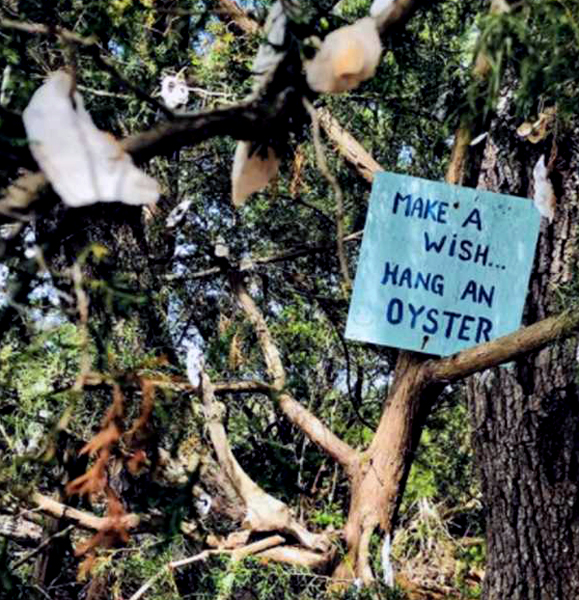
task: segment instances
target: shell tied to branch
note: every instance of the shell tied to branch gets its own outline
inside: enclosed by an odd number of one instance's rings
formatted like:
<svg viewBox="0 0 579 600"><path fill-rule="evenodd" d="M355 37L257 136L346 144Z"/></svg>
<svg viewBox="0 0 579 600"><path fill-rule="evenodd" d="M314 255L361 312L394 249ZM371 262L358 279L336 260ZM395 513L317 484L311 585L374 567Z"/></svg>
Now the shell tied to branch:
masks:
<svg viewBox="0 0 579 600"><path fill-rule="evenodd" d="M181 75L167 75L161 79L161 96L167 107L173 110L174 109L180 106L186 105L189 97L189 90L185 81Z"/></svg>
<svg viewBox="0 0 579 600"><path fill-rule="evenodd" d="M535 206L541 215L549 219L549 222L552 222L554 218L556 199L553 187L548 175L548 170L545 164L545 158L543 154L538 160L533 169L534 189L534 202Z"/></svg>
<svg viewBox="0 0 579 600"><path fill-rule="evenodd" d="M332 32L325 38L319 51L310 62L306 64L306 75L308 84L312 90L319 92L342 92L356 88L359 84L373 76L379 63L382 48L375 20L369 16L352 24L338 29Z"/></svg>
<svg viewBox="0 0 579 600"><path fill-rule="evenodd" d="M242 141L237 144L232 171L232 198L233 204L237 207L242 206L249 195L266 187L270 181L274 178L278 171L280 162L273 149L269 147L266 150L267 154L264 157L258 149L252 149L252 143L247 141Z"/></svg>
<svg viewBox="0 0 579 600"><path fill-rule="evenodd" d="M66 204L73 207L85 206L101 201L117 201L137 205L154 203L158 199L159 189L156 181L135 167L130 157L111 134L98 130L84 106L82 98L77 92L72 93L72 77L64 71L57 71L34 93L23 114L23 119L30 145L31 153L55 190Z"/></svg>

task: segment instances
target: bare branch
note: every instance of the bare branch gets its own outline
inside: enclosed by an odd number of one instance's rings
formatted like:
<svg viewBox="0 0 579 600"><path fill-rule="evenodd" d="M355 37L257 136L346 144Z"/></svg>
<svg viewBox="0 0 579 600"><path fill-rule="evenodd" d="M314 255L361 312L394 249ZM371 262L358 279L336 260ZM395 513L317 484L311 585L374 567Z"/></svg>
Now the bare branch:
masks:
<svg viewBox="0 0 579 600"><path fill-rule="evenodd" d="M16 542L19 544L28 546L40 543L42 539L42 527L36 523L34 523L24 518L20 518L10 515L0 515L0 535Z"/></svg>
<svg viewBox="0 0 579 600"><path fill-rule="evenodd" d="M154 575L141 586L128 600L140 600L159 578L175 569L205 560L213 555L222 554L228 554L232 555L233 560L239 560L244 557L252 555L277 545L284 542L284 538L280 536L272 536L235 550L225 549L205 550L189 558L177 561L172 561Z"/></svg>
<svg viewBox="0 0 579 600"><path fill-rule="evenodd" d="M279 351L272 337L266 322L261 312L242 284L239 277L235 277L232 283L239 302L247 317L253 326L263 353L268 373L273 380L272 388L275 392L271 395L277 402L281 410L288 420L298 427L316 444L341 465L351 477L358 463L359 455L355 450L337 436L317 417L298 402L285 389L285 373Z"/></svg>
<svg viewBox="0 0 579 600"><path fill-rule="evenodd" d="M240 8L234 0L219 0L220 8L219 15L225 17L225 19L231 21L245 33L250 34L256 34L259 32L260 28L259 24L254 20L252 18L248 17L244 10Z"/></svg>
<svg viewBox="0 0 579 600"><path fill-rule="evenodd" d="M87 47L94 46L97 42L97 37L83 37L78 35L59 26L50 27L42 24L28 23L7 19L0 19L0 28L20 31L31 34L52 35L57 35L69 42L75 43Z"/></svg>
<svg viewBox="0 0 579 600"><path fill-rule="evenodd" d="M279 546L260 553L258 557L270 560L291 564L295 566L299 566L310 569L318 568L328 563L332 556L331 553L321 554L299 548L292 546Z"/></svg>
<svg viewBox="0 0 579 600"><path fill-rule="evenodd" d="M367 181L372 182L376 173L384 170L383 168L361 144L346 130L345 130L327 108L318 108L317 112L320 123L326 134L334 143L338 152L357 169L358 173Z"/></svg>
<svg viewBox="0 0 579 600"><path fill-rule="evenodd" d="M313 254L330 251L333 247L329 245L318 245L314 246L307 246L264 257L251 258L238 266L238 272L243 273L253 270L257 266L264 265L287 261ZM225 275L224 271L219 267L212 267L187 275L177 275L169 274L164 277L164 281L176 281L202 279L216 275ZM362 237L363 231L357 231L343 237L343 243L359 241Z"/></svg>
<svg viewBox="0 0 579 600"><path fill-rule="evenodd" d="M30 560L32 558L37 555L45 548L53 542L53 540L63 537L70 533L74 527L73 525L70 525L65 528L55 533L47 538L33 550L17 561L10 566L11 569L14 570Z"/></svg>
<svg viewBox="0 0 579 600"><path fill-rule="evenodd" d="M311 103L304 97L304 105L310 116L312 123L312 135L318 166L320 170L333 189L336 201L335 215L336 227L336 238L337 252L344 285L344 292L348 293L352 286L343 244L344 230L344 211L343 192L336 178L331 172L328 166L324 151L320 138L320 126L318 117L316 111Z"/></svg>
<svg viewBox="0 0 579 600"><path fill-rule="evenodd" d="M243 501L246 507L246 514L244 525L252 531L277 531L286 532L295 537L305 548L326 550L328 544L326 536L311 533L293 517L287 505L268 494L257 485L246 473L239 464L232 452L218 409L214 402L214 388L206 373L202 373L202 393L205 415L210 438L220 466Z"/></svg>
<svg viewBox="0 0 579 600"><path fill-rule="evenodd" d="M30 497L29 502L34 505L41 511L54 517L61 518L65 518L71 521L80 527L91 530L101 530L110 527L111 522L111 518L107 517L99 517L91 513L72 508L38 492L34 492ZM140 524L141 518L135 514L127 514L120 518L120 525L126 529L134 529Z"/></svg>
<svg viewBox="0 0 579 600"><path fill-rule="evenodd" d="M419 4L418 0L395 0L389 4L387 10L382 11L378 17L378 23L381 34L385 34L387 30L396 26L401 25L407 21Z"/></svg>
<svg viewBox="0 0 579 600"><path fill-rule="evenodd" d="M193 146L212 137L223 136L229 136L238 140L253 140L267 123L276 117L280 107L273 107L255 102L253 103L243 103L230 107L203 112L191 115L178 116L173 121L160 123L151 129L129 137L121 142L124 149L139 161L144 161L156 155L171 152L186 146Z"/></svg>
<svg viewBox="0 0 579 600"><path fill-rule="evenodd" d="M431 381L437 381L452 382L482 370L493 367L512 360L524 354L539 350L557 339L571 336L579 330L579 311L567 311L559 315L542 320L508 335L458 353L450 357L427 361L424 365L427 375Z"/></svg>

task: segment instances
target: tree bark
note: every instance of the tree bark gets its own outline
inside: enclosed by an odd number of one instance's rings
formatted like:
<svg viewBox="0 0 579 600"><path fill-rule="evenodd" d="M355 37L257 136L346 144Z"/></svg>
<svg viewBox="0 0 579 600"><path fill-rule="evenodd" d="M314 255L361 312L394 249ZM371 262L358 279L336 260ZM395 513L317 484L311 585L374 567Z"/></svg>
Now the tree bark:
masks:
<svg viewBox="0 0 579 600"><path fill-rule="evenodd" d="M469 405L474 431L474 444L482 480L482 490L487 512L487 567L483 590L483 600L568 600L579 597L579 398L577 380L577 337L557 342L542 350L520 358L506 368L496 368L472 377L468 384ZM556 310L556 287L570 280L572 264L576 257L574 228L577 222L578 205L576 194L579 156L569 145L567 154L557 160L557 169L561 176L555 220L551 225L543 220L526 309L526 321L533 322ZM543 151L548 155L552 147L549 137L539 149L516 139L512 128L500 119L493 129L493 139L488 143L479 186L492 190L529 196L532 166ZM558 139L559 149L565 140Z"/></svg>

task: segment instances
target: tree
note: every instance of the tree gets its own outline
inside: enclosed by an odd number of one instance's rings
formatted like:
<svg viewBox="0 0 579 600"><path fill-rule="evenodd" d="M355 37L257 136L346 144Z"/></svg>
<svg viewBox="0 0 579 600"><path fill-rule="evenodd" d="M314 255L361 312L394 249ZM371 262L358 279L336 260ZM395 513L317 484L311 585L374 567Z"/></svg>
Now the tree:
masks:
<svg viewBox="0 0 579 600"><path fill-rule="evenodd" d="M60 420L43 454L68 470L68 494L92 492L109 508L106 516L64 510L65 494L56 502L36 489L12 490L47 513L98 531L82 550L90 569L100 545L126 539L131 529L159 527L159 518L145 509L166 495L169 466L176 467L166 454L205 423L214 455L181 469L184 483L164 506L174 520L191 509L191 494L202 500L198 479L210 493L217 519L244 526L251 534L270 534L263 540L232 551L233 537L217 540L217 552L256 553L259 557L312 567L336 563L334 578L374 581L370 548L375 531L391 536L401 497L425 419L447 384L537 350L576 331L579 317L573 310L540 320L506 337L442 359L349 346L342 338L349 274L365 205L358 201L380 164L390 168L400 163L401 150L416 150L408 172L439 178L444 174L447 130L462 116L446 178L452 182L476 178L477 161L468 173L465 167L472 127L485 123L484 101L491 96L479 81L472 87L473 106L440 122L431 115L467 92L465 36L481 7L445 1L417 14L405 29L388 38L387 73L369 82L350 123L375 153L378 163L340 124L357 98L328 97L326 109L311 109L314 95L301 72L304 55L314 52L307 39L367 14L368 4L345 3L337 14L329 2L299 10L287 2L289 42L280 50L270 77L248 97L249 49L255 51L255 39L229 32L257 35L259 25L233 3L148 3L144 1L99 4L87 15L66 1L48 16L32 1L0 21L5 35L3 88L15 90L8 106L0 101L4 139L25 138L15 107L24 107L43 65L73 67L97 123L122 137L121 147L139 162L150 161L149 169L162 184L164 194L153 214L118 204L65 210L40 175L17 175L20 167L36 168L25 144L4 144L6 193L2 213L36 215L33 227L21 220L3 249L13 289L2 315L6 356L19 368L38 351L38 339L62 352L72 347L76 370L43 357L41 363L70 379L58 390L51 381L45 398ZM274 191L256 197L237 214L228 206L230 145L221 137L253 142L291 163L290 177L281 177ZM295 498L297 482L316 481L329 460L341 468L340 495L349 498L342 535L304 525L287 507ZM36 259L25 259L25 234L34 235L60 297L61 333L46 342L25 311L10 329L19 305L31 302L42 278ZM175 114L143 90L153 90L164 67L177 70L187 65L197 113ZM205 351L200 386L185 382L181 358L184 340ZM496 66L485 70L490 92L496 91L501 45L484 30L479 57ZM410 15L414 3L397 2L380 22L383 37ZM317 121L355 171L343 167L332 154L329 169L320 150ZM182 429L166 415L194 391L203 399L186 412L191 423ZM502 480L490 477L497 455L478 443L490 501ZM169 228L165 218L180 199L190 202L186 219ZM104 416L91 441L78 422L93 411ZM27 384L13 377L10 383L12 412ZM54 477L34 470L38 489L55 487ZM490 546L491 577L504 551L497 542ZM508 596L512 572L487 593ZM518 22L519 14L491 18L489 27ZM491 511L489 539L500 539L500 523ZM94 456L84 476L75 454ZM495 419L482 423L500 445ZM334 539L342 537L346 551L336 559ZM214 107L212 98L235 100L228 108ZM72 402L81 398L84 409L72 419ZM278 448L262 432L276 430ZM384 96L401 103L402 109L386 104ZM27 47L30 34L44 40ZM386 380L396 358L393 384ZM572 576L560 589L574 590ZM487 143L486 174L493 146ZM287 475L282 485L271 484L279 475ZM216 395L228 398L224 407L216 403ZM227 65L230 77L224 80L220 70ZM422 93L423 104L417 107L414 96ZM570 427L569 450L576 453ZM474 412L482 399L473 395ZM536 103L522 108L531 115ZM308 129L313 122L313 145Z"/></svg>
<svg viewBox="0 0 579 600"><path fill-rule="evenodd" d="M468 391L471 415L474 423L474 441L480 467L487 508L487 573L484 598L570 598L576 596L579 584L571 548L576 547L577 457L576 415L577 411L576 338L558 341L541 351L522 357L505 368L495 369L469 381ZM567 27L565 18L573 13L537 7L489 27L491 51L505 51L507 77L502 89L512 99L501 107L491 126L478 187L499 191L507 189L530 196L529 183L534 166L543 154L548 158L557 198L554 219L544 220L526 307L526 321L534 321L574 303L573 282L576 259L576 242L569 229L576 220L576 197L573 173L576 169L577 156L570 131L565 127L558 131L542 131L530 137L512 134L512 116L526 104L543 116L555 105L560 119L575 119L577 96L562 88L553 62L560 48L574 43L574 34ZM508 49L504 40L509 38L514 45Z"/></svg>

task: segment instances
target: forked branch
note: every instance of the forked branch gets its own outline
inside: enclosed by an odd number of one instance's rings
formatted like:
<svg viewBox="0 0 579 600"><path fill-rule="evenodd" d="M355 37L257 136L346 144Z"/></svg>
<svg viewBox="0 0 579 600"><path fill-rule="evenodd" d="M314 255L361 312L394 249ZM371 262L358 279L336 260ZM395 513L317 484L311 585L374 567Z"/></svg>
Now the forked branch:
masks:
<svg viewBox="0 0 579 600"><path fill-rule="evenodd" d="M252 531L265 532L276 531L285 532L296 538L305 547L312 550L327 551L328 543L326 536L311 533L293 517L287 505L268 494L263 490L250 478L237 461L232 451L219 413L219 409L214 400L214 388L207 374L202 372L202 393L205 416L211 441L216 453L219 464L244 503L246 508L244 526Z"/></svg>
<svg viewBox="0 0 579 600"><path fill-rule="evenodd" d="M284 389L286 377L279 350L273 338L262 313L246 290L239 277L232 277L232 284L240 305L255 331L265 360L268 374L273 380L272 391L272 397L278 404L282 412L290 422L300 428L309 439L319 446L345 469L351 477L359 460L359 453L333 433L321 420L298 402Z"/></svg>

